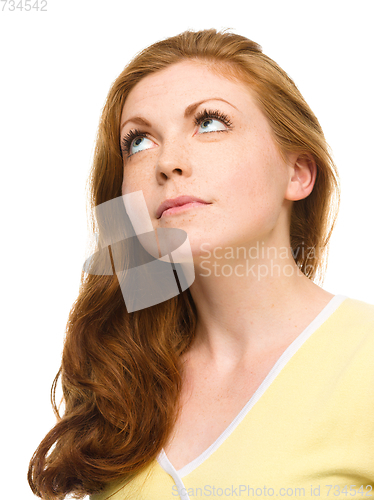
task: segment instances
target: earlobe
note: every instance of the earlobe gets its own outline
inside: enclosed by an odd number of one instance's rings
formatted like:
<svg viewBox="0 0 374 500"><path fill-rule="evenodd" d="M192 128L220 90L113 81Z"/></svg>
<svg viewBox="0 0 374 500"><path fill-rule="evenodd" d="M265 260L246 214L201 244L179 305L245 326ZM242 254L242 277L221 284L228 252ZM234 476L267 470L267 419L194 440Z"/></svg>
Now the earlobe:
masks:
<svg viewBox="0 0 374 500"><path fill-rule="evenodd" d="M312 192L315 182L317 174L317 167L314 159L311 154L304 154L296 156L297 157L290 166L291 173L285 198L288 200L295 201L306 198Z"/></svg>

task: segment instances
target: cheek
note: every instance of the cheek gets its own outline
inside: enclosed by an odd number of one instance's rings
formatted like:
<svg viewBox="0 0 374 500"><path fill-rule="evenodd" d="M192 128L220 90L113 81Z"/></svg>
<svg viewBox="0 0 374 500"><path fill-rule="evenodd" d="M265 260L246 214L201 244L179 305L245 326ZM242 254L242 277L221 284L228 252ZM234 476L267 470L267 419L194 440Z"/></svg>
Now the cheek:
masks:
<svg viewBox="0 0 374 500"><path fill-rule="evenodd" d="M153 183L151 181L149 172L145 172L145 168L142 169L143 174L137 175L141 170L137 164L136 168L129 168L127 165L124 169L123 179L121 189L121 193L126 199L125 204L127 213L132 216L130 218L133 224L135 220L144 221L147 225L143 232L153 230L150 224L154 224L155 212L154 214L155 208L154 192L152 190Z"/></svg>
<svg viewBox="0 0 374 500"><path fill-rule="evenodd" d="M135 191L144 190L144 187L149 186L150 182L146 175L144 174L144 170L137 168L138 169L132 168L128 164L123 170L122 194L128 194Z"/></svg>
<svg viewBox="0 0 374 500"><path fill-rule="evenodd" d="M135 188L138 183L138 176L135 176L135 171L127 166L123 168L122 194L127 194L136 190L136 188Z"/></svg>
<svg viewBox="0 0 374 500"><path fill-rule="evenodd" d="M277 154L265 147L262 151L257 147L246 148L241 151L235 150L222 170L217 190L223 194L222 200L228 212L243 222L250 220L261 226L274 222L278 216L283 199L283 182L281 166Z"/></svg>
<svg viewBox="0 0 374 500"><path fill-rule="evenodd" d="M267 156L256 147L247 147L243 148L237 147L233 147L230 151L219 155L221 160L218 164L220 172L219 176L222 187L226 186L226 191L234 197L239 196L242 198L244 196L256 199L264 197L268 194L272 176L271 171L271 165Z"/></svg>

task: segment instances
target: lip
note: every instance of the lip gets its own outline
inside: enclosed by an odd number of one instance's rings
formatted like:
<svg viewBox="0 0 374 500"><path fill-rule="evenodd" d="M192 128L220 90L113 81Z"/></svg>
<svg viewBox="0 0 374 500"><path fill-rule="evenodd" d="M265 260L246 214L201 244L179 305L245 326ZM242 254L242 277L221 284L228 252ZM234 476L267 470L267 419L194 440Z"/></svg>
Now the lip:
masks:
<svg viewBox="0 0 374 500"><path fill-rule="evenodd" d="M195 202L203 204L209 204L211 203L196 197L187 195L183 195L173 199L168 199L161 203L157 210L156 215L157 219L161 218L164 211L175 207L181 207L185 205L193 203L194 204L190 206L199 206Z"/></svg>

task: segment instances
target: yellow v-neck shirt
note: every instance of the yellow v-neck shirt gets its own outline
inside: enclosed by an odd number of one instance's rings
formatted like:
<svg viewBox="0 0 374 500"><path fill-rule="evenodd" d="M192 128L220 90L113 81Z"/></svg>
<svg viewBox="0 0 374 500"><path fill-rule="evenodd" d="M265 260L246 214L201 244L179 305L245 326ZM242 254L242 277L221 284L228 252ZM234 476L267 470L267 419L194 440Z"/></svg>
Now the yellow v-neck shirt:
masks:
<svg viewBox="0 0 374 500"><path fill-rule="evenodd" d="M282 354L253 396L217 440L201 455L178 471L172 466L163 449L156 459L130 480L110 484L103 492L91 496L90 500L172 500L253 498L264 497L322 499L374 498L374 305L336 294L321 312Z"/></svg>

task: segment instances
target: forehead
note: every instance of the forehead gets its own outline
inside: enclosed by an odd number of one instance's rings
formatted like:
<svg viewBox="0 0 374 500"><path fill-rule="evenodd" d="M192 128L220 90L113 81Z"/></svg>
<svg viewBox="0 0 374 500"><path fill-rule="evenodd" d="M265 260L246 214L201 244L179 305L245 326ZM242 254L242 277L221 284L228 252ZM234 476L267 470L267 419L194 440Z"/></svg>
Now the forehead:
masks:
<svg viewBox="0 0 374 500"><path fill-rule="evenodd" d="M197 101L217 97L225 99L242 109L249 105L256 106L254 97L246 83L230 78L223 72L218 72L204 62L182 61L155 73L148 75L135 85L127 97L121 115L125 118L135 112L147 111L150 105L154 109L161 108L170 103L174 109L183 111L190 104Z"/></svg>

